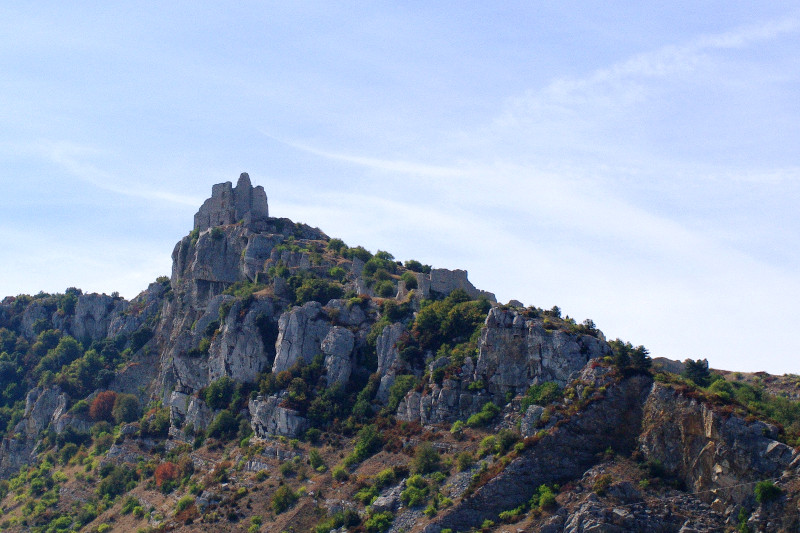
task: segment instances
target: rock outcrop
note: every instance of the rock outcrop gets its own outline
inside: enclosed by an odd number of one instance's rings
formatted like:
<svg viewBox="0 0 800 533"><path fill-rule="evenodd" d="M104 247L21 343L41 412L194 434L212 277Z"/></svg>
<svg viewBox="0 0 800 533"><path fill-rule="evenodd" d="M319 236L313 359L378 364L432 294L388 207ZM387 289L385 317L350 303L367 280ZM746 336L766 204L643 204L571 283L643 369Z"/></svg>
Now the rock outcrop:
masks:
<svg viewBox="0 0 800 533"><path fill-rule="evenodd" d="M479 344L479 354L475 370L475 380L482 380L491 394L504 395L509 391L515 394L522 393L532 384L553 381L563 386L583 368L589 360L611 354L611 350L603 340L589 335L573 334L557 329L547 329L543 319L526 317L518 310L495 307L489 311Z"/></svg>
<svg viewBox="0 0 800 533"><path fill-rule="evenodd" d="M794 449L777 441L778 431L776 427L757 420L749 421L735 415L722 415L709 407L664 385L655 383L644 407L643 430L639 440L641 450L648 459L660 462L669 473L678 477L693 491L702 493L709 502L720 497L726 504L739 503L752 494L752 487L743 483L779 477L799 455ZM722 489L715 492L711 489Z"/></svg>
<svg viewBox="0 0 800 533"><path fill-rule="evenodd" d="M300 361L311 363L314 357L322 352L321 345L331 330L332 326L323 312L321 303L311 301L280 316L278 323L279 330L276 345L276 356L272 371L276 373L289 369Z"/></svg>
<svg viewBox="0 0 800 533"><path fill-rule="evenodd" d="M273 322L274 307L270 299L254 300L246 309L241 301L233 301L221 331L214 339L210 347L208 363L209 377L212 381L224 376L228 376L238 381L249 382L255 381L260 373L269 367L274 349L274 345L265 347L263 331Z"/></svg>
<svg viewBox="0 0 800 533"><path fill-rule="evenodd" d="M308 427L308 421L296 411L282 405L283 399L274 395L269 397L260 396L249 402L249 408L251 420L251 424L256 435L263 438L274 436L300 437Z"/></svg>
<svg viewBox="0 0 800 533"><path fill-rule="evenodd" d="M477 362L468 357L458 373L459 379L446 379L440 385L434 383L423 393L413 391L408 393L397 409L398 420L417 421L423 424L450 422L468 417L478 411L488 400L500 405L506 403L506 394L524 394L531 385L552 381L562 386L579 376L590 360L611 354L611 349L602 338L546 328L543 319L523 316L524 310L495 307L489 310L479 343ZM403 329L392 330L388 326L378 341L379 371L382 376L378 397L384 400L397 372L391 365L396 362L397 356L394 345ZM449 365L449 360L431 362L432 367Z"/></svg>
<svg viewBox="0 0 800 533"><path fill-rule="evenodd" d="M422 424L436 424L453 422L458 419L465 419L479 411L484 404L492 399L488 394L475 392L468 390L468 383L454 380L445 379L441 385L433 384L425 394L415 391L410 391L399 404L396 415L399 420L408 421L417 421Z"/></svg>
<svg viewBox="0 0 800 533"><path fill-rule="evenodd" d="M320 344L320 350L325 355L324 362L328 385L332 385L336 384L345 385L348 381L352 372L353 360L353 349L355 345L355 337L353 333L345 327L337 326L333 326Z"/></svg>
<svg viewBox="0 0 800 533"><path fill-rule="evenodd" d="M653 382L648 376L633 376L608 389L605 397L591 404L568 420L552 430L535 444L525 450L500 473L440 517L424 530L429 533L437 533L446 528L464 531L481 524L485 520L496 520L500 512L514 508L529 500L535 490L542 484L558 483L579 477L602 457L602 452L610 447L621 452L632 451L635 447L642 414L642 406Z"/></svg>

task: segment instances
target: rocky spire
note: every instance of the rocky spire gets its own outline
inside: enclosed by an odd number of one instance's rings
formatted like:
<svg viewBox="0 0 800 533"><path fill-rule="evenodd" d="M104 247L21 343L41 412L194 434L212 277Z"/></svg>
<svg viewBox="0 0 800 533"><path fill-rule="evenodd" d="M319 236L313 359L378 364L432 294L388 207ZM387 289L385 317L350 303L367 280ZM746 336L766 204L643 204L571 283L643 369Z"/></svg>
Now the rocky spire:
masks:
<svg viewBox="0 0 800 533"><path fill-rule="evenodd" d="M266 194L262 186L252 187L248 173L241 173L235 188L230 181L212 186L212 196L204 202L194 218L194 229L202 231L211 227L236 223L243 220L246 225L251 222L268 218L268 204Z"/></svg>

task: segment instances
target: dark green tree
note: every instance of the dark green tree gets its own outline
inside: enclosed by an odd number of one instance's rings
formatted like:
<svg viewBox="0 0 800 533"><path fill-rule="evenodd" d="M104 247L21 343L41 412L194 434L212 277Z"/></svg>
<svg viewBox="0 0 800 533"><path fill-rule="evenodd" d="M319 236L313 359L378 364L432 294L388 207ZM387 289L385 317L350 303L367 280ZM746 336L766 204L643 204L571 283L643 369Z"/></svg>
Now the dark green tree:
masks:
<svg viewBox="0 0 800 533"><path fill-rule="evenodd" d="M684 371L682 372L682 376L690 380L699 386L704 387L709 385L711 376L707 360L696 360L686 359L684 362Z"/></svg>

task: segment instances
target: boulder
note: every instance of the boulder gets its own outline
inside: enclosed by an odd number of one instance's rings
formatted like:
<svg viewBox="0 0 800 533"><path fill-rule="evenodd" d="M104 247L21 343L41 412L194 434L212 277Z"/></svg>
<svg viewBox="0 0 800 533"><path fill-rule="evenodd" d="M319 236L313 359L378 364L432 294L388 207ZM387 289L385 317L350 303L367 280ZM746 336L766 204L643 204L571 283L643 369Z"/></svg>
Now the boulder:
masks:
<svg viewBox="0 0 800 533"><path fill-rule="evenodd" d="M405 330L405 326L400 322L386 325L377 339L376 346L378 361L377 373L381 374L385 374L396 361L399 355L396 344L402 334Z"/></svg>
<svg viewBox="0 0 800 533"><path fill-rule="evenodd" d="M537 430L537 424L541 418L544 411L544 407L537 405L530 405L521 420L520 431L523 437L528 437L534 435Z"/></svg>
<svg viewBox="0 0 800 533"><path fill-rule="evenodd" d="M283 399L275 395L266 397L259 395L256 399L249 401L249 409L251 420L251 425L256 435L262 438L273 436L300 437L308 427L308 421L296 411L281 405Z"/></svg>
<svg viewBox="0 0 800 533"><path fill-rule="evenodd" d="M363 324L367 319L367 314L361 305L351 305L347 300L341 299L329 300L325 308L325 310L332 322L344 326L357 327Z"/></svg>
<svg viewBox="0 0 800 533"><path fill-rule="evenodd" d="M376 397L380 402L384 403L388 401L390 389L394 382L397 374L405 366L399 358L399 354L396 344L402 334L405 330L405 326L401 323L395 323L386 326L378 337L376 344L378 363L377 373L382 376Z"/></svg>

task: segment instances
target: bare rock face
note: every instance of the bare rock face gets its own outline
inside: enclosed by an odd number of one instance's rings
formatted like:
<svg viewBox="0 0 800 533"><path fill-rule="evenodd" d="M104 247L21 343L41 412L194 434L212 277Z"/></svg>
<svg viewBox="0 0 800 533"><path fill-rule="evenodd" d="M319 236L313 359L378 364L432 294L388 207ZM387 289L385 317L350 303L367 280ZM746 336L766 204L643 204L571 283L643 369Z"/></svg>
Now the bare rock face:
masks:
<svg viewBox="0 0 800 533"><path fill-rule="evenodd" d="M490 393L503 395L507 392L521 393L533 383L554 381L563 386L579 372L590 359L608 355L612 352L604 341L588 335L577 335L558 330L546 330L541 320L525 317L516 310L494 308L489 311L479 344L479 355L475 371L475 380L483 380Z"/></svg>
<svg viewBox="0 0 800 533"><path fill-rule="evenodd" d="M113 316L109 322L108 331L108 337L114 337L121 334L129 335L138 329L149 319L158 313L161 307L163 297L169 288L169 285L157 282L150 284L146 290L142 292L129 302L124 302L121 311Z"/></svg>
<svg viewBox="0 0 800 533"><path fill-rule="evenodd" d="M108 334L110 322L122 312L123 306L127 307L123 300L114 298L104 294L84 294L79 296L75 308L75 313L69 330L74 338L81 339L89 339L93 341L105 338Z"/></svg>
<svg viewBox="0 0 800 533"><path fill-rule="evenodd" d="M230 181L214 185L212 189L212 197L205 201L194 218L194 229L203 231L212 227L233 224L243 220L246 226L250 222L268 219L268 204L266 194L262 186L252 187L248 173L242 173L235 188Z"/></svg>
<svg viewBox="0 0 800 533"><path fill-rule="evenodd" d="M5 476L19 469L23 464L27 464L30 460L38 437L42 430L46 429L52 422L65 412L68 399L58 387L43 388L37 387L27 393L24 415L14 428L12 435L4 439L0 448L0 475Z"/></svg>
<svg viewBox="0 0 800 533"><path fill-rule="evenodd" d="M707 498L721 497L724 501L738 503L752 494L752 486L739 486L743 483L780 476L799 455L792 448L775 440L778 434L777 428L760 421L749 422L736 415L723 416L701 403L659 383L655 383L644 407L643 431L640 437L640 448L648 459L661 461L667 471L681 478L692 491L700 492L725 487L716 497L707 491Z"/></svg>
<svg viewBox="0 0 800 533"><path fill-rule="evenodd" d="M401 323L394 323L385 327L379 336L376 345L378 360L378 367L377 372L382 375L385 374L396 361L399 356L396 344L402 334L405 330L405 326Z"/></svg>
<svg viewBox="0 0 800 533"><path fill-rule="evenodd" d="M23 418L16 426L15 432L20 433L24 433L34 438L41 431L47 427L55 416L63 411L67 402L67 397L62 393L58 387L53 387L44 389L37 387L28 392L26 399L26 406Z"/></svg>
<svg viewBox="0 0 800 533"><path fill-rule="evenodd" d="M474 393L466 389L467 384L459 381L445 379L442 385L434 384L428 394L412 391L408 393L398 406L397 419L405 421L417 421L422 424L431 424L451 422L457 419L464 419L479 411L483 404L491 400L487 395Z"/></svg>
<svg viewBox="0 0 800 533"><path fill-rule="evenodd" d="M347 300L341 299L337 299L328 302L326 309L329 315L335 323L350 327L358 327L363 325L368 319L368 315L360 305L350 305Z"/></svg>
<svg viewBox="0 0 800 533"><path fill-rule="evenodd" d="M33 327L36 322L40 320L49 320L53 313L53 309L49 309L42 301L35 301L26 307L24 313L23 311L21 326L22 333L27 340L31 341L35 339L37 335Z"/></svg>
<svg viewBox="0 0 800 533"><path fill-rule="evenodd" d="M273 436L300 437L308 427L308 421L295 410L281 406L282 399L277 396L264 397L259 395L256 399L249 402L249 410L251 418L251 424L255 433L258 437L265 438Z"/></svg>
<svg viewBox="0 0 800 533"><path fill-rule="evenodd" d="M487 519L496 520L499 512L513 508L529 499L538 486L543 483L561 483L565 480L581 476L586 470L598 462L598 458L609 445L615 450L629 451L635 448L642 412L642 407L653 380L645 376L634 376L609 387L603 399L591 404L547 434L534 445L526 449L501 472L471 495L443 512L423 530L427 533L438 533L444 528L465 531ZM618 531L613 529L593 529L591 531ZM585 528L576 531L589 531Z"/></svg>
<svg viewBox="0 0 800 533"><path fill-rule="evenodd" d="M340 384L345 385L350 377L353 365L352 356L355 343L355 337L353 333L346 328L338 326L333 326L321 343L320 348L325 357L324 363L327 371L327 379L328 385Z"/></svg>
<svg viewBox="0 0 800 533"><path fill-rule="evenodd" d="M309 364L316 355L321 353L321 345L333 326L327 320L320 303L312 301L284 313L278 321L278 335L276 345L276 355L272 372L277 373L289 369L301 360Z"/></svg>
<svg viewBox="0 0 800 533"><path fill-rule="evenodd" d="M266 235L257 233L250 236L242 256L242 264L240 270L250 279L255 279L257 275L265 270L265 265L272 256L275 246L279 244L283 239L282 235Z"/></svg>
<svg viewBox="0 0 800 533"><path fill-rule="evenodd" d="M179 392L173 392L170 397L168 405L170 412L170 423L172 427L184 427L191 425L196 432L205 430L209 425L213 418L213 412L202 399L184 394Z"/></svg>
<svg viewBox="0 0 800 533"><path fill-rule="evenodd" d="M381 402L386 402L389 397L389 391L394 382L399 369L403 367L396 344L402 334L405 330L405 326L401 323L394 323L385 327L378 338L376 345L378 361L378 366L377 373L382 376L377 394L377 399Z"/></svg>
<svg viewBox="0 0 800 533"><path fill-rule="evenodd" d="M226 375L238 381L253 382L257 377L270 363L267 349L264 345L260 331L260 321L270 321L274 311L272 302L267 299L258 299L251 303L248 309L242 309L243 305L241 301L236 301L232 306L227 316L221 332L211 344L208 361L209 377L212 381Z"/></svg>
<svg viewBox="0 0 800 533"><path fill-rule="evenodd" d="M520 431L523 437L528 437L534 435L536 432L536 425L541 418L544 412L544 407L537 405L530 405L527 409L521 420Z"/></svg>

